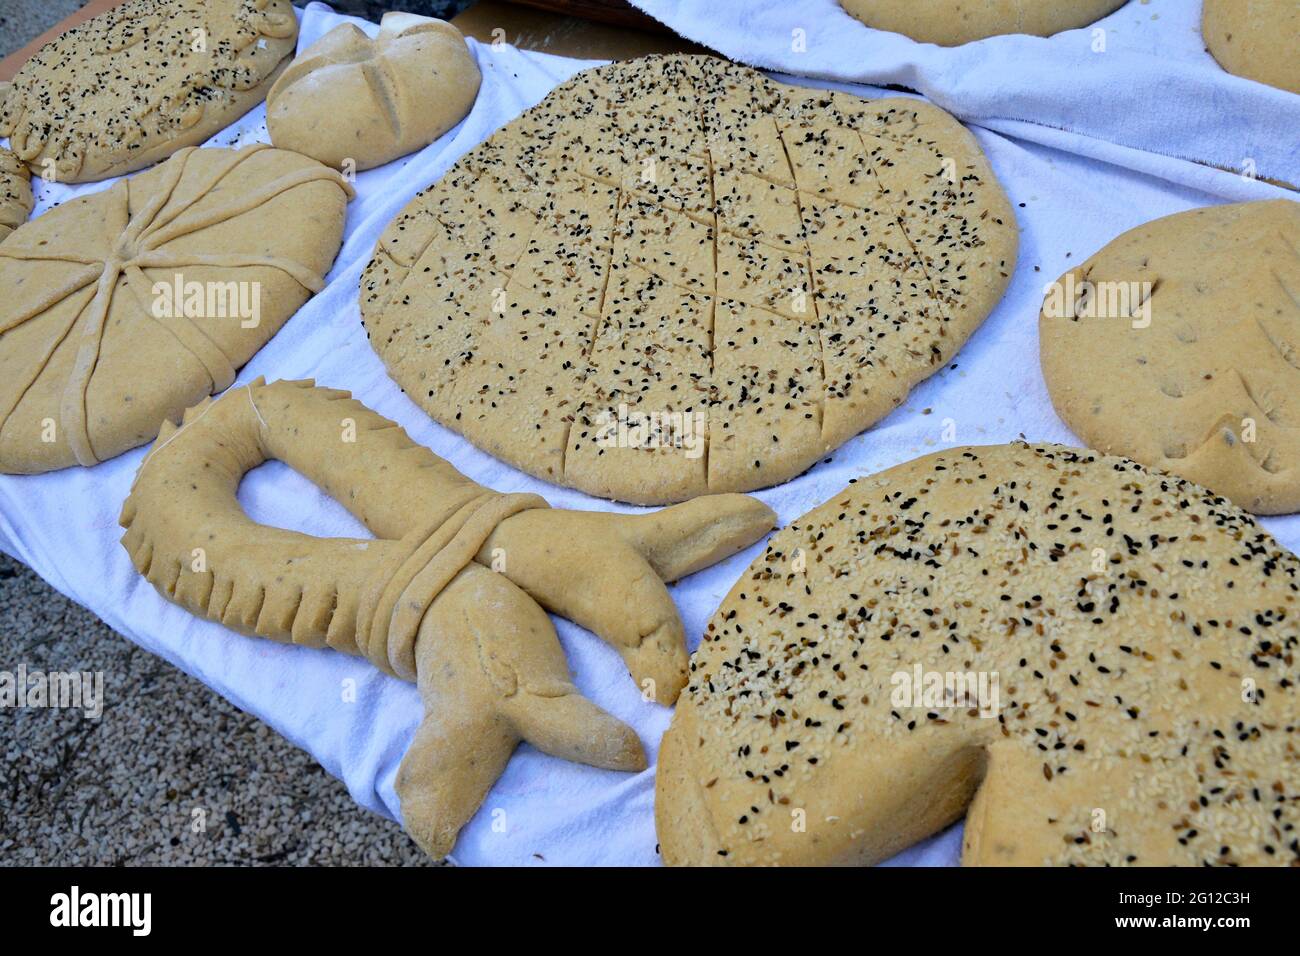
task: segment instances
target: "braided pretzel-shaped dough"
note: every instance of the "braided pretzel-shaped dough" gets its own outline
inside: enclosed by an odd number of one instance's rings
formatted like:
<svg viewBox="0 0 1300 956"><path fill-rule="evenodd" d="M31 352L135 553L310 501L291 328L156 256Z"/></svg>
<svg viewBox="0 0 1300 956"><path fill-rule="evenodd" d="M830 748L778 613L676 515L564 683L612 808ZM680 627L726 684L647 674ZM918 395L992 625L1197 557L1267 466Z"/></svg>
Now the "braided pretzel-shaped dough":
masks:
<svg viewBox="0 0 1300 956"><path fill-rule="evenodd" d="M420 687L427 714L402 764L397 782L405 826L432 856L445 856L522 739L553 755L611 769L644 769L645 756L633 730L583 698L574 687L546 608L596 631L620 651L634 679L663 704L674 701L686 678L686 652L681 624L664 584L739 551L774 526L774 514L760 502L742 495L714 495L643 517L553 510L536 495L502 495L479 486L343 391L316 388L311 381L265 383L260 379L189 409L179 428L167 422L141 467L121 515L123 542L136 567L164 596L195 613L247 634L357 654ZM375 540L317 537L256 524L244 514L235 495L244 473L269 459L281 460L314 481L375 533ZM501 574L489 569L494 556L505 556Z"/></svg>

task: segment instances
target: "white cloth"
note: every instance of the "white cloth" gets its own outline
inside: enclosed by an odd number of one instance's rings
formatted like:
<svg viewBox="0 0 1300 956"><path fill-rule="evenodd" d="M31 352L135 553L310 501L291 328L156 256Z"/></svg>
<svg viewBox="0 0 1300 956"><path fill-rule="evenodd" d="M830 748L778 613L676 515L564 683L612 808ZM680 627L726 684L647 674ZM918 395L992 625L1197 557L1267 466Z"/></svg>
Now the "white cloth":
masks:
<svg viewBox="0 0 1300 956"><path fill-rule="evenodd" d="M688 38L739 61L790 74L883 86L900 85L921 93L959 118L1020 138L1051 145L1055 130L1071 131L1073 151L1106 159L1113 147L1126 147L1242 171L1300 186L1300 96L1226 73L1206 50L1200 33L1201 3L1196 0L1132 0L1098 23L1045 38L1020 35L998 36L953 48L920 43L901 35L869 28L844 12L838 0L630 0L637 7Z"/></svg>
<svg viewBox="0 0 1300 956"><path fill-rule="evenodd" d="M170 604L136 573L119 544L118 513L145 448L98 465L35 476L0 476L0 546L133 641L186 670L311 753L367 808L398 818L394 775L422 712L415 688L383 675L362 659L240 636ZM1012 201L1022 231L1020 262L1005 299L948 368L917 388L901 408L801 477L758 494L787 523L843 488L847 481L951 444L987 444L1018 438L1075 441L1052 411L1037 361L1037 316L1045 284L1125 230L1155 217L1214 202L1287 195L1277 188L1206 168L1137 152L1127 168L1073 155L1074 138L1063 132L1053 148L974 129ZM358 176L344 243L327 283L241 371L239 380L315 377L323 385L345 388L475 480L499 492L541 492L555 507L633 511L531 478L496 461L432 421L394 386L367 341L358 316L358 278L382 229L415 193L438 178L455 159L587 63L470 42L484 75L482 89L467 120L419 153ZM464 864L651 864L657 860L653 818L653 768L636 776L592 769L542 755L522 745L474 820L463 830L453 858ZM670 710L643 702L615 652L566 620L555 621L581 690L638 731L653 763ZM286 466L272 461L247 476L239 497L254 520L322 535L367 534L340 506ZM692 648L730 586L761 548L757 545L673 588ZM901 855L901 862L953 864L959 852L958 827ZM268 139L261 108L211 141L220 146ZM315 3L305 10L300 48L343 19ZM39 211L105 184L76 187L39 184ZM1300 546L1300 517L1265 522L1291 548ZM947 418L955 425L956 442L940 442ZM348 682L355 682L355 702L344 702Z"/></svg>

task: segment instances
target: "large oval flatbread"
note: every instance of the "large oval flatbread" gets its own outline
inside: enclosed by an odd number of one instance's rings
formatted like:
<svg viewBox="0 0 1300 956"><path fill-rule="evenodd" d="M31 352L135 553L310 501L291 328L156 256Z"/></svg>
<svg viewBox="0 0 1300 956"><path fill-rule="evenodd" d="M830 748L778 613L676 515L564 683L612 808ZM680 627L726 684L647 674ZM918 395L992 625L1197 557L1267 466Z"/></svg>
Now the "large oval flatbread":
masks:
<svg viewBox="0 0 1300 956"><path fill-rule="evenodd" d="M1300 5L1296 0L1205 0L1202 19L1202 33L1207 49L1224 69L1234 74L1295 93L1300 94Z"/></svg>
<svg viewBox="0 0 1300 956"><path fill-rule="evenodd" d="M1300 511L1300 203L1281 200L1202 208L1159 219L1125 233L1051 286L1039 321L1042 366L1055 408L1072 430L1090 446L1184 476L1231 498L1236 504L1259 515Z"/></svg>
<svg viewBox="0 0 1300 956"><path fill-rule="evenodd" d="M0 111L0 135L10 136L12 149L38 173L62 182L86 182L117 176L160 161L182 147L199 144L261 102L294 51L298 26L290 0L129 0L65 32L42 47L19 71Z"/></svg>
<svg viewBox="0 0 1300 956"><path fill-rule="evenodd" d="M1181 479L1150 473L1130 460L1061 447L1016 445L948 449L861 479L779 532L735 585L707 629L659 756L655 815L663 859L674 864L813 864L878 862L966 815L963 862L968 865L1251 865L1300 863L1300 697L1295 652L1300 639L1300 561L1231 503Z"/></svg>
<svg viewBox="0 0 1300 956"><path fill-rule="evenodd" d="M839 0L846 12L872 27L906 35L918 41L953 46L997 35L1018 34L1045 36L1091 24L1122 6L1128 0Z"/></svg>
<svg viewBox="0 0 1300 956"><path fill-rule="evenodd" d="M91 465L155 438L164 419L175 419L194 402L231 384L237 371L322 284L340 245L350 187L337 172L296 153L257 144L240 150L187 148L155 168L59 206L20 227L0 245L0 449L0 472L36 473L76 464Z"/></svg>
<svg viewBox="0 0 1300 956"><path fill-rule="evenodd" d="M706 56L655 57L583 71L460 160L444 178L418 195L385 230L361 281L361 309L368 336L397 383L436 419L501 459L538 477L609 498L658 504L712 492L750 490L790 479L886 414L955 352L999 301L1014 265L1018 231L1007 202L975 140L952 117L919 100L865 101L854 96L774 85L754 71Z"/></svg>

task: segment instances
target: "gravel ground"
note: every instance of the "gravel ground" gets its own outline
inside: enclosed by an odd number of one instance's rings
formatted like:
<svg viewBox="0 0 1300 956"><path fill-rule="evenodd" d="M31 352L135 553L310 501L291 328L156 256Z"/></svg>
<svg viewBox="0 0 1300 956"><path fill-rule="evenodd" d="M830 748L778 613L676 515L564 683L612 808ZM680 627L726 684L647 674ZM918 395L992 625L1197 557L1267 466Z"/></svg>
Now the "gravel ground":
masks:
<svg viewBox="0 0 1300 956"><path fill-rule="evenodd" d="M0 670L14 675L23 664L29 677L36 672L103 672L103 716L93 720L72 709L16 708L1 715L4 742L0 765L0 863L12 865L332 865L427 864L431 863L397 825L354 805L343 784L326 773L311 757L192 678L121 637L87 611L51 589L27 567L0 554Z"/></svg>
<svg viewBox="0 0 1300 956"><path fill-rule="evenodd" d="M0 59L21 47L85 5L86 0L3 0L3 6L0 10Z"/></svg>

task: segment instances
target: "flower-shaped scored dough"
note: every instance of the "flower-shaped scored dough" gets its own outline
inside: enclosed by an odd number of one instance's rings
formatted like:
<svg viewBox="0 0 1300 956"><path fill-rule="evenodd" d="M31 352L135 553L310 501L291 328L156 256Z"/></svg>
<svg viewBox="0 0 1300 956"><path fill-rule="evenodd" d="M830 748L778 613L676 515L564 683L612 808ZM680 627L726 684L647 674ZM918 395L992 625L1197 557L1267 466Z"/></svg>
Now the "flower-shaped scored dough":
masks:
<svg viewBox="0 0 1300 956"><path fill-rule="evenodd" d="M306 49L278 79L267 97L267 125L274 145L306 154L338 169L351 162L358 171L378 166L428 145L460 121L474 104L481 80L479 68L462 34L452 25L441 20L399 12L387 12L374 40L352 24L340 24Z"/></svg>
<svg viewBox="0 0 1300 956"><path fill-rule="evenodd" d="M657 831L666 863L870 863L884 859L966 815L965 865L1252 865L1300 863L1300 699L1296 654L1300 641L1300 561L1233 504L1182 479L1151 473L1129 460L1055 446L1015 445L948 449L858 480L775 535L725 599L691 662L691 675L660 751L656 800Z"/></svg>
<svg viewBox="0 0 1300 956"><path fill-rule="evenodd" d="M1300 203L1280 200L1200 208L1149 222L1123 234L1051 286L1039 321L1042 368L1056 410L1086 444L1201 483L1258 515L1300 511Z"/></svg>
<svg viewBox="0 0 1300 956"><path fill-rule="evenodd" d="M755 71L706 56L670 56L613 64L580 73L461 159L442 179L416 196L383 233L361 281L361 314L370 340L396 382L434 418L516 468L596 495L645 504L681 500L707 492L744 491L789 480L898 406L914 385L942 367L999 301L1014 266L1018 233L1012 212L977 143L955 119L921 100L866 100L840 93L777 86Z"/></svg>
<svg viewBox="0 0 1300 956"><path fill-rule="evenodd" d="M91 465L153 439L163 419L175 419L193 402L232 383L236 372L322 284L339 248L351 188L337 172L301 155L259 144L238 150L188 148L157 167L98 192L71 200L22 226L0 244L0 432L0 472L37 473L76 464Z"/></svg>
<svg viewBox="0 0 1300 956"><path fill-rule="evenodd" d="M1120 8L1128 0L839 0L846 12L873 28L903 34L918 41L953 46L1002 34L1023 34L1046 36L1090 24Z"/></svg>
<svg viewBox="0 0 1300 956"><path fill-rule="evenodd" d="M65 32L42 47L19 71L0 111L0 135L9 136L12 149L37 173L62 182L87 182L121 175L160 161L184 146L198 145L260 103L293 53L299 25L289 0L129 0Z"/></svg>
<svg viewBox="0 0 1300 956"><path fill-rule="evenodd" d="M122 512L123 544L136 567L168 600L244 633L365 656L379 668L419 685L427 713L400 767L397 784L405 827L433 856L445 856L522 739L553 755L609 769L643 770L645 755L633 731L580 695L573 683L546 609L592 629L619 650L646 699L672 703L684 682L686 655L682 625L664 584L716 562L755 541L773 526L774 514L757 500L737 495L711 497L643 516L551 510L537 495L502 495L482 488L409 438L401 428L340 392L301 382L264 383L260 380L189 410L180 429L168 423L142 465ZM324 539L252 523L235 497L244 473L272 457L308 476L374 532L374 540Z"/></svg>

